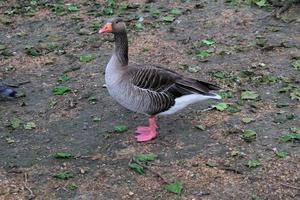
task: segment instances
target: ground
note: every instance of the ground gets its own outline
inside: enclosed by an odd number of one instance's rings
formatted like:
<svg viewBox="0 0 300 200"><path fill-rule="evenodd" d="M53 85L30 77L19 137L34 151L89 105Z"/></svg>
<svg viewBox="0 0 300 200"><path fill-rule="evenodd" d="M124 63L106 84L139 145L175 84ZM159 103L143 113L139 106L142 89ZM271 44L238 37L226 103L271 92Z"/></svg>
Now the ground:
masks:
<svg viewBox="0 0 300 200"><path fill-rule="evenodd" d="M299 4L293 5L290 9L275 18L275 7L243 1L89 1L85 0L71 1L7 1L0 1L0 77L8 84L16 87L19 97L15 99L0 98L0 199L8 200L13 199L153 199L205 199L209 200L220 199L283 199L300 199L300 150L299 146L300 112L299 66L300 48ZM221 102L210 101L194 105L175 115L158 117L159 136L151 142L139 143L133 138L136 126L148 123L146 116L130 112L113 101L104 86L104 71L113 47L112 35L98 35L98 30L111 15L121 15L127 21L130 51L129 56L131 63L156 63L191 77L221 85L224 98ZM128 167L134 155L152 153L158 156L153 162L144 163L145 174L139 174ZM184 185L180 195L165 190L166 184L178 181ZM64 180L54 177L57 172L71 172L73 177ZM53 89L59 86L70 87L71 92L59 90L64 95L55 95ZM70 158L55 158L58 152L67 152L71 154ZM256 131L252 138L242 137L246 130ZM288 133L296 137L285 142L280 137ZM114 127L124 125L127 131L118 134ZM211 105L218 105L216 109L205 110ZM92 55L86 59L83 54Z"/></svg>

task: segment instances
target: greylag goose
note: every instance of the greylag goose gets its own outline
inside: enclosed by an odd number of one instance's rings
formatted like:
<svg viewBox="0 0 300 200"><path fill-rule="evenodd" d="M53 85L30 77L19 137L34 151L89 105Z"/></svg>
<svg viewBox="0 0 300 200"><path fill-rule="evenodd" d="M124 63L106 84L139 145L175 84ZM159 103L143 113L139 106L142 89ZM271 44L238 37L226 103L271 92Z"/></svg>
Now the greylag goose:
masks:
<svg viewBox="0 0 300 200"><path fill-rule="evenodd" d="M16 91L15 91L8 86L1 80L0 81L0 94L1 94L8 97L15 97L16 95Z"/></svg>
<svg viewBox="0 0 300 200"><path fill-rule="evenodd" d="M148 141L155 138L157 134L156 115L163 115L172 114L184 108L190 104L209 99L221 99L221 97L213 92L213 90L218 90L219 87L209 83L194 79L185 77L173 71L158 66L145 64L143 65L128 65L128 42L125 22L120 18L113 18L106 23L99 31L99 33L114 33L115 47L111 57L106 67L105 74L105 78L106 86L110 95L120 104L126 108L132 111L145 114L149 116L149 126L139 126L136 131L137 135L135 136L138 142Z"/></svg>

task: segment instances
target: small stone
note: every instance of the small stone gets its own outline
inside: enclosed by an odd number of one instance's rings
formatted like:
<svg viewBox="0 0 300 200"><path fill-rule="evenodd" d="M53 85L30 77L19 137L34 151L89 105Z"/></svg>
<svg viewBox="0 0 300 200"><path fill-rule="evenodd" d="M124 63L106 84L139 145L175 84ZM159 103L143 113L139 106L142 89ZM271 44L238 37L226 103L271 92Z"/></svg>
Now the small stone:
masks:
<svg viewBox="0 0 300 200"><path fill-rule="evenodd" d="M134 195L134 194L131 190L128 194L131 196Z"/></svg>
<svg viewBox="0 0 300 200"><path fill-rule="evenodd" d="M79 169L79 170L81 174L85 174L86 172L84 169L80 168Z"/></svg>
<svg viewBox="0 0 300 200"><path fill-rule="evenodd" d="M90 34L90 30L85 28L83 28L79 30L78 33L80 35L89 35Z"/></svg>

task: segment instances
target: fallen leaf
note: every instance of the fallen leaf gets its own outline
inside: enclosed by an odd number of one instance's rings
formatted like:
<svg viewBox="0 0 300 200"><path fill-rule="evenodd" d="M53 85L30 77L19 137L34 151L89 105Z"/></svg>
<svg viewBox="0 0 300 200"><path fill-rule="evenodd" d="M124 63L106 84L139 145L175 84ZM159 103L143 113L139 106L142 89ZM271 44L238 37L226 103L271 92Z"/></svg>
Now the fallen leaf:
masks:
<svg viewBox="0 0 300 200"><path fill-rule="evenodd" d="M62 95L68 93L72 91L71 88L64 86L56 86L52 91L54 95Z"/></svg>
<svg viewBox="0 0 300 200"><path fill-rule="evenodd" d="M10 127L14 129L15 129L19 128L22 123L23 123L22 120L18 119L20 118L15 118L15 117L11 119L10 122Z"/></svg>
<svg viewBox="0 0 300 200"><path fill-rule="evenodd" d="M201 41L201 44L204 46L209 46L214 44L217 42L215 40L211 38L212 39L205 39Z"/></svg>
<svg viewBox="0 0 300 200"><path fill-rule="evenodd" d="M119 125L115 126L114 130L118 133L122 133L128 131L128 127L125 125Z"/></svg>
<svg viewBox="0 0 300 200"><path fill-rule="evenodd" d="M300 59L298 59L292 62L292 64L293 68L297 70L300 70Z"/></svg>
<svg viewBox="0 0 300 200"><path fill-rule="evenodd" d="M256 139L257 135L258 134L254 131L250 129L248 129L244 131L241 136L242 139L247 142L250 142Z"/></svg>
<svg viewBox="0 0 300 200"><path fill-rule="evenodd" d="M129 165L130 169L131 169L140 174L144 174L145 173L144 168L140 165L136 163L130 163Z"/></svg>
<svg viewBox="0 0 300 200"><path fill-rule="evenodd" d="M196 56L201 58L202 59L208 58L211 54L213 52L209 50L201 50L197 52Z"/></svg>
<svg viewBox="0 0 300 200"><path fill-rule="evenodd" d="M67 74L63 74L59 76L58 80L63 82L66 81L70 80L70 78Z"/></svg>
<svg viewBox="0 0 300 200"><path fill-rule="evenodd" d="M165 189L170 192L173 193L177 194L181 194L183 188L183 184L179 181L174 181L176 182L170 183L165 185Z"/></svg>
<svg viewBox="0 0 300 200"><path fill-rule="evenodd" d="M96 60L96 56L93 54L82 54L80 57L80 61L83 62L90 62L94 60L95 58Z"/></svg>
<svg viewBox="0 0 300 200"><path fill-rule="evenodd" d="M99 117L93 117L92 121L93 119L93 122L100 122L101 120L101 118Z"/></svg>
<svg viewBox="0 0 300 200"><path fill-rule="evenodd" d="M241 99L244 100L254 100L258 98L259 96L259 94L257 92L253 91L243 91L241 95Z"/></svg>
<svg viewBox="0 0 300 200"><path fill-rule="evenodd" d="M55 158L62 159L66 159L74 157L74 155L72 153L68 152L57 152L53 154L54 159Z"/></svg>
<svg viewBox="0 0 300 200"><path fill-rule="evenodd" d="M171 9L170 13L174 15L181 15L182 13L182 11L181 10L177 8L172 8L174 9Z"/></svg>
<svg viewBox="0 0 300 200"><path fill-rule="evenodd" d="M28 123L24 124L24 129L27 130L35 129L36 128L36 124L33 122L26 122Z"/></svg>
<svg viewBox="0 0 300 200"><path fill-rule="evenodd" d="M212 106L215 108L220 111L223 111L227 109L228 107L229 109L229 104L225 103L219 103L219 104Z"/></svg>
<svg viewBox="0 0 300 200"><path fill-rule="evenodd" d="M261 165L260 161L258 160L249 160L247 163L248 168L255 168L259 166L260 165Z"/></svg>
<svg viewBox="0 0 300 200"><path fill-rule="evenodd" d="M296 89L294 90L290 93L290 97L292 100L296 100L300 101L300 89Z"/></svg>
<svg viewBox="0 0 300 200"><path fill-rule="evenodd" d="M66 189L72 190L72 191L77 189L79 186L75 183L69 183L66 187L68 188Z"/></svg>
<svg viewBox="0 0 300 200"><path fill-rule="evenodd" d="M215 162L213 161L209 161L205 164L208 166L212 168L215 167L216 167L219 165Z"/></svg>
<svg viewBox="0 0 300 200"><path fill-rule="evenodd" d="M134 156L134 159L140 161L152 161L156 159L157 157L157 155L152 153L148 153L150 154L139 154Z"/></svg>
<svg viewBox="0 0 300 200"><path fill-rule="evenodd" d="M247 123L245 124L253 122L256 120L254 118L246 117L244 118L242 118L242 122Z"/></svg>
<svg viewBox="0 0 300 200"><path fill-rule="evenodd" d="M289 134L285 134L281 136L280 137L279 139L284 142L288 142L294 140L300 140L300 133L287 133Z"/></svg>
<svg viewBox="0 0 300 200"><path fill-rule="evenodd" d="M74 4L67 4L68 11L71 12L75 12L79 11L79 9L78 5Z"/></svg>
<svg viewBox="0 0 300 200"><path fill-rule="evenodd" d="M275 151L275 155L280 158L283 158L289 155L290 154L286 151Z"/></svg>
<svg viewBox="0 0 300 200"><path fill-rule="evenodd" d="M162 19L163 21L168 22L173 22L175 19L175 17L171 15L166 15L168 16L164 16Z"/></svg>
<svg viewBox="0 0 300 200"><path fill-rule="evenodd" d="M201 124L197 125L195 125L195 128L203 131L206 130L206 126Z"/></svg>

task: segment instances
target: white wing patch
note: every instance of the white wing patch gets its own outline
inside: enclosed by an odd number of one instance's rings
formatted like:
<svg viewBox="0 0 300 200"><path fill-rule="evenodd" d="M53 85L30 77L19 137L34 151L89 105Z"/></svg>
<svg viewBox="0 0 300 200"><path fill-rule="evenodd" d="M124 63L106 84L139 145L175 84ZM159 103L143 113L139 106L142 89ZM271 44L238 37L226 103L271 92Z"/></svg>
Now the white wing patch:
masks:
<svg viewBox="0 0 300 200"><path fill-rule="evenodd" d="M189 95L185 95L175 99L175 105L174 105L168 110L158 114L161 115L167 115L172 114L182 109L191 104L202 101L209 99L221 99L220 95L214 94L214 96L209 96L198 94L191 94Z"/></svg>

